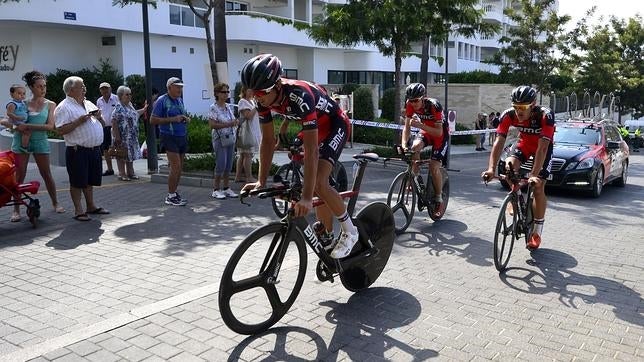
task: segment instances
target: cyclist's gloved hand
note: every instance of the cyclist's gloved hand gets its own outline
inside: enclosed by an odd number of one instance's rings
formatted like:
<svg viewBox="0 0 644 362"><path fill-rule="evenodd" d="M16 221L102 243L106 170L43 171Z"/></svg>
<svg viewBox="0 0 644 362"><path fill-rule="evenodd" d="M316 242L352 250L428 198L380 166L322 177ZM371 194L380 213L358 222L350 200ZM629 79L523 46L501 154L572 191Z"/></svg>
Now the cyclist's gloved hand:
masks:
<svg viewBox="0 0 644 362"><path fill-rule="evenodd" d="M528 177L528 182L533 185L536 185L540 184L541 180L538 176L534 176L531 174L529 174Z"/></svg>
<svg viewBox="0 0 644 362"><path fill-rule="evenodd" d="M301 199L295 204L294 209L294 213L296 217L302 217L306 216L310 212L313 207L312 202L312 200L308 199Z"/></svg>
<svg viewBox="0 0 644 362"><path fill-rule="evenodd" d="M493 179L494 175L494 170L492 169L488 169L481 174L481 179L482 177L483 181L488 182Z"/></svg>
<svg viewBox="0 0 644 362"><path fill-rule="evenodd" d="M263 184L258 181L254 183L249 183L244 185L241 189L242 192L249 192L255 189L259 189L265 187L264 184Z"/></svg>

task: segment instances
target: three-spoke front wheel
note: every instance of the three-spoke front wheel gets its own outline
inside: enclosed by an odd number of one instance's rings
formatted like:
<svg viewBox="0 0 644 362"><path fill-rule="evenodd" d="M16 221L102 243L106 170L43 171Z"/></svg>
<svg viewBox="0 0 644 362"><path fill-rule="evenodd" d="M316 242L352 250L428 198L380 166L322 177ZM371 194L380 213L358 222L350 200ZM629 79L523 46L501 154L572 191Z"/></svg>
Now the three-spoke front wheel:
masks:
<svg viewBox="0 0 644 362"><path fill-rule="evenodd" d="M494 249L493 253L494 259L494 264L497 270L501 272L505 269L509 261L515 240L517 239L516 235L517 227L517 213L513 207L513 199L512 195L508 195L504 200L500 209L495 231L494 242Z"/></svg>
<svg viewBox="0 0 644 362"><path fill-rule="evenodd" d="M387 199L387 205L390 207L393 214L395 226L395 234L401 234L406 230L412 221L415 210L416 198L416 193L414 190L413 181L408 172L402 172L395 177L389 189Z"/></svg>
<svg viewBox="0 0 644 362"><path fill-rule="evenodd" d="M285 315L296 299L301 289L306 272L307 256L305 243L300 233L294 228L287 234L287 227L280 223L272 223L256 230L247 236L232 254L222 274L219 290L219 308L224 323L232 330L240 334L255 334L267 330Z"/></svg>

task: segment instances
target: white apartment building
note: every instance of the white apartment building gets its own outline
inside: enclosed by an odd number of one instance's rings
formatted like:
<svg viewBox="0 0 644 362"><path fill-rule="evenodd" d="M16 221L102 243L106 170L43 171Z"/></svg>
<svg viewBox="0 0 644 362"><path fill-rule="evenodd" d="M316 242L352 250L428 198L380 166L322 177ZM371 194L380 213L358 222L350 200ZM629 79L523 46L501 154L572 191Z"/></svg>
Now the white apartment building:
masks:
<svg viewBox="0 0 644 362"><path fill-rule="evenodd" d="M72 71L99 65L99 59L107 59L125 76L132 74L144 74L144 59L141 5L133 5L124 7L112 6L112 0L24 0L0 4L0 85L5 88L7 98L9 85L20 82L22 74L33 69L52 74L58 68ZM238 80L240 68L248 58L260 53L273 53L281 58L287 77L310 80L323 84L364 83L379 84L381 90L393 86L394 58L383 57L374 46L360 46L350 49L320 46L292 26L266 20L265 15L309 24L320 14L325 3L344 3L344 0L250 0L246 1L226 1L226 13L228 48L228 81L232 88ZM157 8L149 7L149 18L152 76L153 86L163 93L168 76L179 76L185 81L184 98L188 111L202 115L213 101L210 71L203 24L181 0L158 1ZM481 62L499 49L498 36L488 39L469 39L454 37L449 40L449 73L478 70L496 71L496 67ZM509 21L503 14L503 8L511 5L511 0L482 0L481 5L486 11L485 21L498 22L506 29ZM420 68L420 58L414 56L403 59L402 70L407 81L415 81ZM434 60L429 61L430 82L440 82L446 69ZM440 42L431 45L430 56L444 56L444 45Z"/></svg>

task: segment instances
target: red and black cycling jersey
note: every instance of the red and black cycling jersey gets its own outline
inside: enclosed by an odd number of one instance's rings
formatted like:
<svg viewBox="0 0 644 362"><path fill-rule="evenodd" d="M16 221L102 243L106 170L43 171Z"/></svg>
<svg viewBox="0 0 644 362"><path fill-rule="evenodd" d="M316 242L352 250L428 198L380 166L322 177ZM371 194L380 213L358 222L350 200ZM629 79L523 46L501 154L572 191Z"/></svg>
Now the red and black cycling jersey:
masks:
<svg viewBox="0 0 644 362"><path fill-rule="evenodd" d="M537 148L539 139L543 138L549 140L552 144L555 128L555 123L554 118L550 109L542 106L534 106L528 119L524 121L519 121L517 117L516 112L513 108L508 109L503 112L500 117L500 123L496 130L496 134L506 137L510 127L513 126L519 130L520 134L520 139L519 144L527 149L528 153L533 153Z"/></svg>
<svg viewBox="0 0 644 362"><path fill-rule="evenodd" d="M325 139L332 129L339 127L339 123L344 123L350 131L350 121L338 105L329 97L324 89L320 86L313 83L301 80L293 80L281 78L281 100L279 104L271 107L264 107L258 104L259 123L267 123L273 121L272 112L280 114L286 119L292 121L298 121L302 123L302 130L318 129L318 139Z"/></svg>
<svg viewBox="0 0 644 362"><path fill-rule="evenodd" d="M422 97L423 107L418 110L414 110L413 106L408 100L406 103L406 109L405 111L406 117L412 117L415 113L424 124L431 127L435 127L436 123L443 120L443 111L442 106L436 98ZM442 122L442 128L443 132L441 139L445 138L449 131L449 128L447 122ZM422 131L420 132L424 134L426 132ZM430 138L432 136L426 135Z"/></svg>

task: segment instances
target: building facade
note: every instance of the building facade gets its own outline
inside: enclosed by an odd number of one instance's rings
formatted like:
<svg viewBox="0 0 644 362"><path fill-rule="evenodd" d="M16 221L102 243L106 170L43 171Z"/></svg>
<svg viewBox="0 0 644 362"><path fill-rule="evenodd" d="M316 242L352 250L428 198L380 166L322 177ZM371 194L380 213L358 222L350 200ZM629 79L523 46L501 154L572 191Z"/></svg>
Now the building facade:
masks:
<svg viewBox="0 0 644 362"><path fill-rule="evenodd" d="M45 73L54 73L57 69L76 70L97 66L101 59L106 59L125 76L132 74L144 74L144 59L141 5L112 6L112 0L25 0L0 4L0 83L8 89L10 84L20 82L21 75L30 70L37 69ZM298 31L293 25L278 21L268 21L266 17L310 24L323 10L326 3L344 3L344 0L250 0L248 1L226 1L228 68L227 76L219 76L232 86L238 81L240 68L248 58L261 53L274 53L282 60L287 77L310 80L323 84L363 83L378 84L381 91L393 85L394 58L383 57L375 47L364 45L349 49L331 46L322 46L309 39L304 31ZM163 92L168 76L180 76L185 82L184 97L187 108L191 113L204 114L213 101L210 69L203 24L181 0L158 2L156 8L149 8L149 19L152 77L153 86ZM483 63L499 49L499 35L488 39L468 39L456 37L449 39L449 73L477 70L497 71L496 67ZM485 21L498 22L505 29L509 25L502 8L512 5L511 0L482 0L481 5L486 12ZM415 80L420 67L419 57L408 57L403 60L402 69L406 81ZM429 66L430 83L441 81L445 68L431 58ZM445 49L443 42L430 46L430 55L443 57Z"/></svg>

